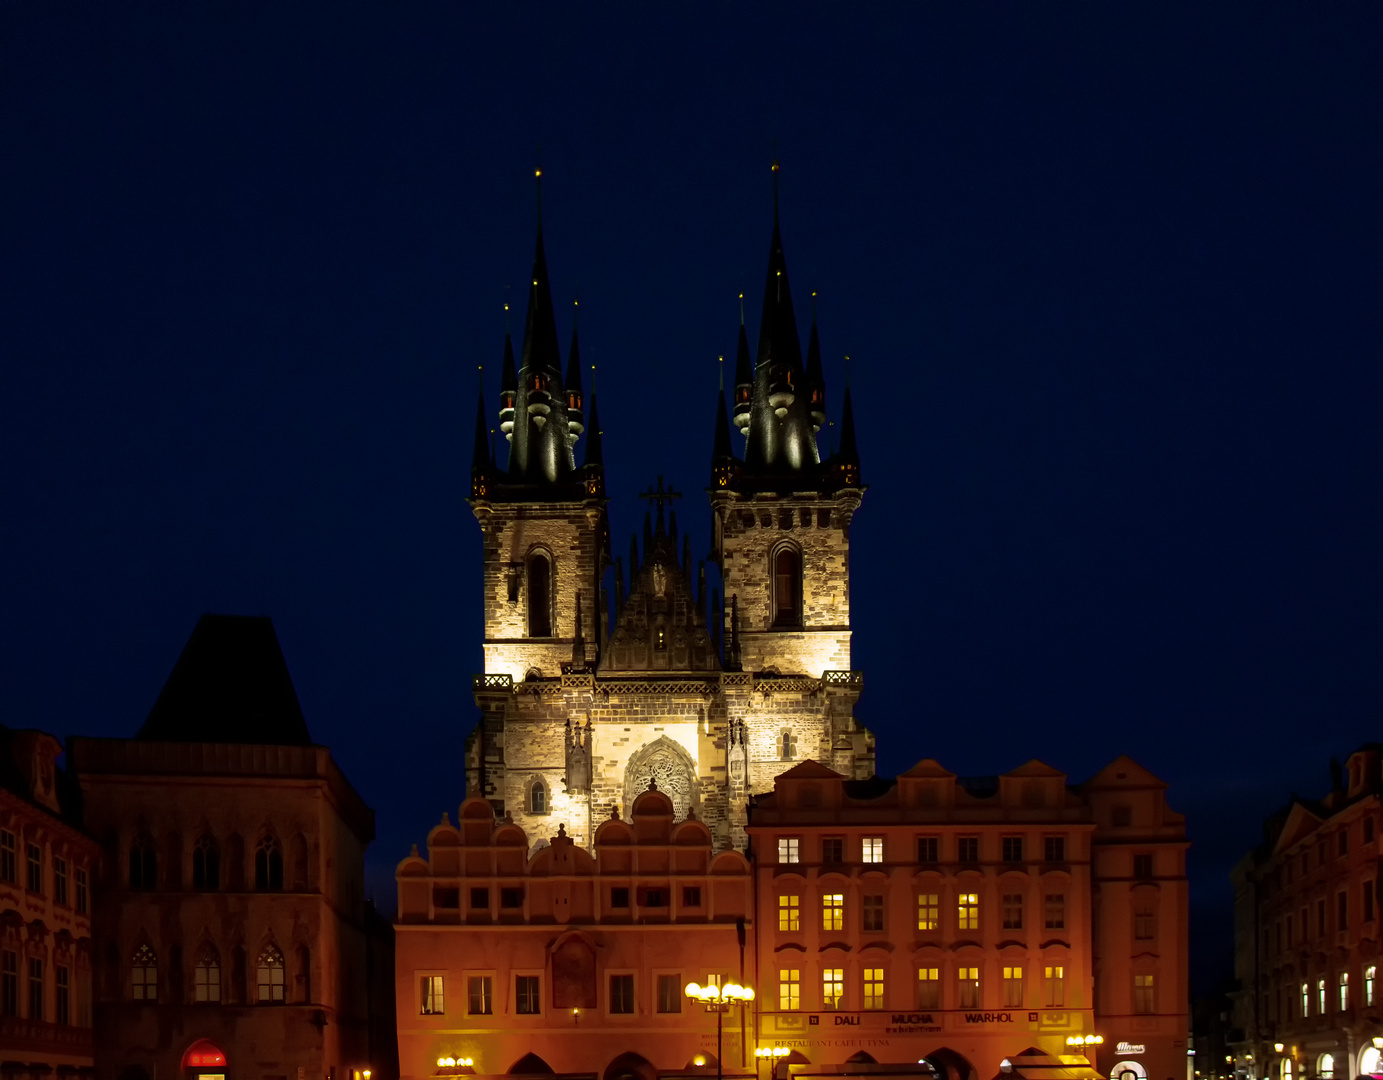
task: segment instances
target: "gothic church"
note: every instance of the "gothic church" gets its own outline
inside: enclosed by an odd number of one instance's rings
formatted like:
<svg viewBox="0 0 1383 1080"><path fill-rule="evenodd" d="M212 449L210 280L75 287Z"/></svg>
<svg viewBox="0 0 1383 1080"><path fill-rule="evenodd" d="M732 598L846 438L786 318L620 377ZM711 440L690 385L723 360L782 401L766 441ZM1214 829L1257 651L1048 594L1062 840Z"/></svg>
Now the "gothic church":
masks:
<svg viewBox="0 0 1383 1080"><path fill-rule="evenodd" d="M627 564L611 550L600 427L594 393L586 413L576 330L563 374L540 218L520 357L506 333L498 417L509 451L502 466L487 435L491 426L482 388L477 410L470 504L483 533L484 671L472 680L481 719L466 746L467 795L481 794L532 838L556 833L559 822L577 843L588 846L600 821L628 816L636 795L654 785L672 799L677 819L693 816L708 824L719 847L744 848L749 794L772 790L775 776L810 758L854 779L874 775L874 738L853 719L863 679L851 666L849 526L863 495L849 387L843 394L839 447L823 460L817 437L826 420L826 390L815 318L804 363L778 224L777 191L757 353L753 359L741 319L731 414L722 388L711 431L712 551L724 591L707 594L705 564L693 565L689 536L680 538L661 479L645 519L642 547L632 541ZM576 466L576 445L585 435L583 464ZM731 422L745 442L737 454Z"/></svg>

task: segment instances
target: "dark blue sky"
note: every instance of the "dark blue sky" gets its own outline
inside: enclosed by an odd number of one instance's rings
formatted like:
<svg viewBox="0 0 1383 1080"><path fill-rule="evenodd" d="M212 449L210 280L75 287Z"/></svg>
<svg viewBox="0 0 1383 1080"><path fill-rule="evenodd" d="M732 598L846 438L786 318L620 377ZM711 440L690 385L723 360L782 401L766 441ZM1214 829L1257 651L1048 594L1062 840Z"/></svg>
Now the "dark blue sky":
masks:
<svg viewBox="0 0 1383 1080"><path fill-rule="evenodd" d="M717 354L733 352L741 289L753 338L771 225L770 159L781 157L784 241L803 331L815 288L833 412L850 354L867 496L854 528L855 665L867 674L860 716L878 735L881 772L933 756L961 774L1002 772L1036 755L1080 780L1123 751L1164 777L1191 824L1196 969L1203 981L1228 965L1228 868L1290 791L1322 792L1329 758L1382 735L1383 551L1380 307L1383 9L1376 5L657 5L9 4L0 7L0 354L0 713L7 724L106 736L136 731L201 611L272 615L311 726L379 814L369 873L387 906L393 865L462 794L461 744L475 717L468 677L479 668L479 533L465 504L478 363L496 391L505 298L524 299L534 231L533 164L545 167L544 217L555 295L582 298L582 357L597 364L617 552L642 521L634 493L662 475L690 494L678 514L703 555Z"/></svg>

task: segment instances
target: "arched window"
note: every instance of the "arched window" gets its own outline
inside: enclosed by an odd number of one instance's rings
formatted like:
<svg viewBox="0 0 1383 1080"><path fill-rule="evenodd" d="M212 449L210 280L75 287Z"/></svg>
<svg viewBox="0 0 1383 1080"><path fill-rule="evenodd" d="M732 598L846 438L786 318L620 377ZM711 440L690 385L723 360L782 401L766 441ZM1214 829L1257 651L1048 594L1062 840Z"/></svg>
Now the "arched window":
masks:
<svg viewBox="0 0 1383 1080"><path fill-rule="evenodd" d="M796 737L791 731L783 731L781 737L781 755L783 760L788 761L794 760L796 756Z"/></svg>
<svg viewBox="0 0 1383 1080"><path fill-rule="evenodd" d="M131 967L131 998L137 1001L157 1001L157 957L147 943L139 946L133 957Z"/></svg>
<svg viewBox="0 0 1383 1080"><path fill-rule="evenodd" d="M212 891L220 889L220 850L215 838L209 834L203 834L198 840L192 853L193 887L199 890Z"/></svg>
<svg viewBox="0 0 1383 1080"><path fill-rule="evenodd" d="M221 971L218 954L213 946L208 943L200 951L194 974L194 1000L199 1003L218 1003L222 1000L221 993Z"/></svg>
<svg viewBox="0 0 1383 1080"><path fill-rule="evenodd" d="M1333 1054L1325 1053L1319 1057L1317 1065L1317 1074L1318 1080L1333 1080L1335 1069L1335 1059Z"/></svg>
<svg viewBox="0 0 1383 1080"><path fill-rule="evenodd" d="M132 841L129 853L129 885L132 890L151 890L157 887L157 865L156 848L152 836L146 831L141 831Z"/></svg>
<svg viewBox="0 0 1383 1080"><path fill-rule="evenodd" d="M774 551L772 558L773 604L773 625L780 627L794 627L802 625L802 570L800 552L793 546L785 544Z"/></svg>
<svg viewBox="0 0 1383 1080"><path fill-rule="evenodd" d="M267 833L261 840L255 852L255 888L262 890L281 890L283 886L283 857L282 850L276 838Z"/></svg>
<svg viewBox="0 0 1383 1080"><path fill-rule="evenodd" d="M543 780L539 778L533 781L529 794L529 812L536 814L544 814L550 811L547 788Z"/></svg>
<svg viewBox="0 0 1383 1080"><path fill-rule="evenodd" d="M528 628L529 637L552 637L551 587L551 565L546 556L540 553L535 553L529 557L527 578Z"/></svg>
<svg viewBox="0 0 1383 1080"><path fill-rule="evenodd" d="M285 1000L285 982L284 963L282 955L274 946L270 945L262 951L257 964L257 1004L282 1004Z"/></svg>

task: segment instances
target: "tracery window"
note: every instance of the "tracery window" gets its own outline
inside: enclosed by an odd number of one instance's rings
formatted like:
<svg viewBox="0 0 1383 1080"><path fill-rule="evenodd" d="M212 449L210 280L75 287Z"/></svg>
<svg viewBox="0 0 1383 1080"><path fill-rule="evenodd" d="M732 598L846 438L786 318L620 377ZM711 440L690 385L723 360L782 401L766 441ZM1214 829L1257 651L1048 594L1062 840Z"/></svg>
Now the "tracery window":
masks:
<svg viewBox="0 0 1383 1080"><path fill-rule="evenodd" d="M198 840L192 853L193 887L199 890L214 891L220 888L220 850L215 838L208 834L203 834Z"/></svg>
<svg viewBox="0 0 1383 1080"><path fill-rule="evenodd" d="M541 779L536 779L532 784L529 795L529 812L536 814L544 814L549 811L547 787Z"/></svg>
<svg viewBox="0 0 1383 1080"><path fill-rule="evenodd" d="M157 871L157 862L156 849L152 837L146 832L141 832L132 841L129 851L129 887L134 890L151 890L156 887Z"/></svg>
<svg viewBox="0 0 1383 1080"><path fill-rule="evenodd" d="M214 948L209 945L203 948L194 971L194 1000L199 1003L218 1003L222 1000L221 993L221 971L219 961L219 956Z"/></svg>
<svg viewBox="0 0 1383 1080"><path fill-rule="evenodd" d="M266 947L260 956L257 965L257 1003L262 1004L282 1004L285 1000L285 972L282 954L273 945Z"/></svg>
<svg viewBox="0 0 1383 1080"><path fill-rule="evenodd" d="M133 956L131 968L131 998L137 1001L157 1001L157 957L148 944L141 944Z"/></svg>
<svg viewBox="0 0 1383 1080"><path fill-rule="evenodd" d="M283 856L281 847L274 835L266 834L261 840L255 851L255 888L262 890L281 890L283 886Z"/></svg>

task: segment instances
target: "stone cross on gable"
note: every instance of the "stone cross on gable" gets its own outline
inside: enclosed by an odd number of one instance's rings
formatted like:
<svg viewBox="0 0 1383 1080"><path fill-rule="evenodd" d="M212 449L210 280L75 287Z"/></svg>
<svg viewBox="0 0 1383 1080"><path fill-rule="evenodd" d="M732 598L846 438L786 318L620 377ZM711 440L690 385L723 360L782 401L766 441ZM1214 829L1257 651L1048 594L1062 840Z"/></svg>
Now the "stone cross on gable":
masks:
<svg viewBox="0 0 1383 1080"><path fill-rule="evenodd" d="M676 492L670 485L665 491L663 476L659 475L656 492L651 485L648 491L639 494L639 498L655 502L660 519L663 513L663 502L671 502L682 497L682 493Z"/></svg>

